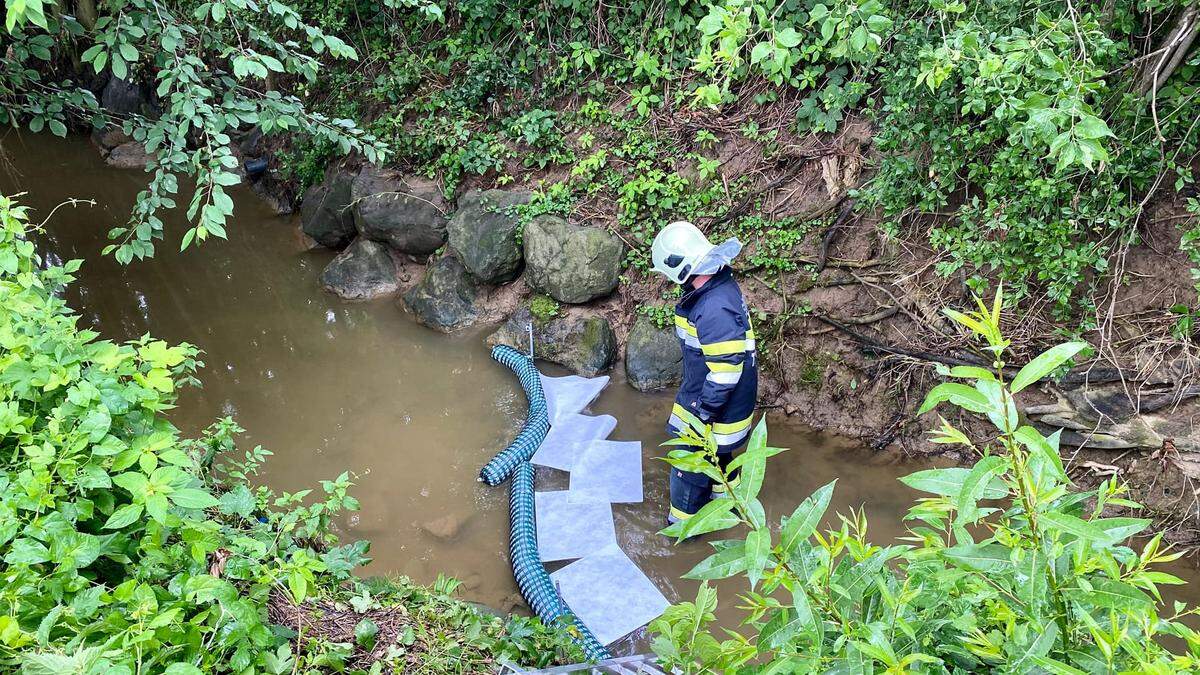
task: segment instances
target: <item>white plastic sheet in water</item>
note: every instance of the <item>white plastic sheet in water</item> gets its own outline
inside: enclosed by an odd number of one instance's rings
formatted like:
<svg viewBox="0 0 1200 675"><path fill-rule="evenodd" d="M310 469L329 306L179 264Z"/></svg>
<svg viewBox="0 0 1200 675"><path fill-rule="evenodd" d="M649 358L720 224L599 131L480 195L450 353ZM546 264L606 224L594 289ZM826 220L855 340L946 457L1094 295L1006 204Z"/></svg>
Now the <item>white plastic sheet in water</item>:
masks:
<svg viewBox="0 0 1200 675"><path fill-rule="evenodd" d="M549 377L541 374L541 382L547 401L549 418L552 423L561 418L581 412L596 399L609 382L609 376L589 378L574 375L562 377Z"/></svg>
<svg viewBox="0 0 1200 675"><path fill-rule="evenodd" d="M574 562L551 574L551 578L567 605L594 634L600 642L607 645L636 630L658 617L670 604L649 578L614 544Z"/></svg>
<svg viewBox="0 0 1200 675"><path fill-rule="evenodd" d="M596 552L616 543L614 523L611 506L604 496L590 491L564 490L535 493L535 514L538 545L541 561L574 560Z"/></svg>
<svg viewBox="0 0 1200 675"><path fill-rule="evenodd" d="M601 494L611 503L640 503L643 499L642 444L636 441L597 440L590 443L586 446L571 470L570 489L593 491Z"/></svg>
<svg viewBox="0 0 1200 675"><path fill-rule="evenodd" d="M616 426L617 420L609 415L592 416L576 414L562 416L552 423L550 431L531 459L532 463L571 472L577 460L583 453L590 442L606 438Z"/></svg>

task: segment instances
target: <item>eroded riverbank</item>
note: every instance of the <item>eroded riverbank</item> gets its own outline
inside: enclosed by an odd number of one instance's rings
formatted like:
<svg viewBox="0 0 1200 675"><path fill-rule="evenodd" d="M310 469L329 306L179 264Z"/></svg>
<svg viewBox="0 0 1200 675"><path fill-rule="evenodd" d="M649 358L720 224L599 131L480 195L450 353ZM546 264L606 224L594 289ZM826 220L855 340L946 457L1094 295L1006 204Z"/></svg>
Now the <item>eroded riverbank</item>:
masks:
<svg viewBox="0 0 1200 675"><path fill-rule="evenodd" d="M274 452L264 478L278 489L299 490L348 470L357 474L361 512L341 525L345 539L370 538L374 560L367 573L408 575L429 583L441 572L465 580L462 597L504 609L517 602L507 555L506 490L485 488L474 480L480 465L513 436L524 414L524 402L515 378L488 358L482 332L447 337L414 324L392 299L353 304L322 292L316 278L333 253L305 249L292 218L278 217L250 194L239 191L236 220L228 241L211 241L182 255L160 246L158 258L124 267L99 255L107 229L125 219L144 176L107 168L85 142L30 137L4 141L15 166L0 178L1 192L30 191L24 199L42 219L65 198L95 199L98 205L59 208L42 243L47 254L87 260L67 300L82 314L81 324L121 340L150 332L166 340L188 340L204 350L203 388L187 392L172 417L186 432L202 428L219 416L232 415L247 431L249 444L261 444ZM900 518L915 494L894 479L920 467L870 453L833 436L816 433L769 411L773 443L792 449L773 460L762 497L771 518L776 520L815 488L837 476L836 509L866 505L875 541L890 540L902 532ZM657 460L670 395L637 393L622 382L619 367L611 385L592 408L620 420L612 439L643 440L646 502L615 509L622 546L672 600L691 597L696 586L678 577L709 552L704 542L675 546L657 534L666 508L665 465ZM563 483L560 476L542 475L539 485L550 487Z"/></svg>

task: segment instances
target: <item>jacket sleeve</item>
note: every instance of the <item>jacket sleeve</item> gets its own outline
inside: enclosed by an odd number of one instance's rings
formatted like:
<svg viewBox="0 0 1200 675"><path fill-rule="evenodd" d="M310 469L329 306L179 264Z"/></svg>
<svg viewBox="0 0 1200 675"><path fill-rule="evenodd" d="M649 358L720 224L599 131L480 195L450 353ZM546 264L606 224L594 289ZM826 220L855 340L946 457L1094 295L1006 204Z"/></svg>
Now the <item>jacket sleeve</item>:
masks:
<svg viewBox="0 0 1200 675"><path fill-rule="evenodd" d="M696 407L702 421L709 422L727 403L741 377L746 358L747 348L746 334L748 328L740 308L726 306L705 307L696 320L697 336L707 369L707 373Z"/></svg>

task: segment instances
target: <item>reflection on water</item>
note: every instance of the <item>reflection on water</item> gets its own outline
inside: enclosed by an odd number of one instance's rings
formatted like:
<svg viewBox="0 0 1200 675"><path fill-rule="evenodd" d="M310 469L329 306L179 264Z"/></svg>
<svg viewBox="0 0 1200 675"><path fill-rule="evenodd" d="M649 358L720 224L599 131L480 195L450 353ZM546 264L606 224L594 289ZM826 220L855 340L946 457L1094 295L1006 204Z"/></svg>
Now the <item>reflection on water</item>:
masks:
<svg viewBox="0 0 1200 675"><path fill-rule="evenodd" d="M275 216L262 202L245 192L237 195L236 221L229 226L230 241L212 241L180 255L176 239L160 244L157 258L123 267L99 255L106 231L126 218L135 195L144 183L142 173L109 170L86 143L41 137L20 139L10 135L2 143L16 170L0 175L0 193L31 192L22 199L42 218L63 199L96 199L97 206L59 209L41 242L46 255L87 260L67 298L87 325L112 338L135 338L147 332L171 341L190 341L204 350L203 388L186 392L172 418L191 434L221 415L233 415L247 431L246 446L261 444L275 453L262 479L279 490L299 490L348 470L356 474L362 510L339 525L344 538L372 540L370 574L406 574L428 583L444 572L464 580L463 597L502 608L514 601L516 589L507 559L507 488L488 488L475 480L479 467L517 432L526 406L515 377L488 358L481 332L449 337L422 328L409 319L392 299L354 305L321 292L317 278L332 253L304 250L293 218ZM900 535L900 518L914 494L896 481L896 477L920 467L895 465L886 457L868 454L845 442L789 423L782 415L770 414L772 444L791 448L772 460L761 499L776 522L818 486L837 477L836 508L866 506L875 542ZM672 600L693 596L696 584L678 579L711 550L704 541L674 545L655 532L663 526L667 501L665 464L657 459L671 396L638 394L618 374L592 409L619 419L613 440L642 440L645 451L645 503L614 506L620 544ZM744 587L735 579L719 614L733 624L734 593ZM539 473L539 488L566 488L563 474ZM183 231L178 219L165 218L172 237Z"/></svg>

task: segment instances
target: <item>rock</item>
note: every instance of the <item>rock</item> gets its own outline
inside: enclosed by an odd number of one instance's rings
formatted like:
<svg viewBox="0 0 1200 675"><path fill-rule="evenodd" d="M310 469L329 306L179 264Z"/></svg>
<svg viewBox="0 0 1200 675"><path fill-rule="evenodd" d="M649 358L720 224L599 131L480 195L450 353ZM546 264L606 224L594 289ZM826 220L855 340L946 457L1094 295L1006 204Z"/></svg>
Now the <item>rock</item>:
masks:
<svg viewBox="0 0 1200 675"><path fill-rule="evenodd" d="M616 350L616 337L608 321L600 316L563 316L544 321L535 320L529 308L525 307L519 310L488 338L488 345L507 344L523 351L528 350L528 339L527 326L532 322L534 326L535 357L561 365L578 374L590 377L607 370L615 360Z"/></svg>
<svg viewBox="0 0 1200 675"><path fill-rule="evenodd" d="M682 353L678 339L672 330L658 328L650 317L640 316L636 321L630 331L625 348L625 369L628 381L635 388L642 391L665 388L676 385L682 381Z"/></svg>
<svg viewBox="0 0 1200 675"><path fill-rule="evenodd" d="M131 142L132 138L127 134L123 130L120 126L110 124L102 129L93 131L92 136L93 141L104 153L108 153L118 146Z"/></svg>
<svg viewBox="0 0 1200 675"><path fill-rule="evenodd" d="M401 180L375 166L367 165L354 180L351 189L354 222L358 232L364 237L384 243L401 252L419 255L426 255L434 252L444 244L446 237L446 215L441 192L433 182L415 179Z"/></svg>
<svg viewBox="0 0 1200 675"><path fill-rule="evenodd" d="M504 617L519 609L528 609L524 598L518 593L513 592L504 597L500 603L499 610Z"/></svg>
<svg viewBox="0 0 1200 675"><path fill-rule="evenodd" d="M256 125L247 132L238 142L238 149L243 156L253 157L261 155L262 142L264 137L261 127Z"/></svg>
<svg viewBox="0 0 1200 675"><path fill-rule="evenodd" d="M334 173L321 183L309 187L303 196L300 208L302 231L323 246L339 249L345 246L354 239L356 232L353 214L351 210L351 189L354 177L346 172L339 171Z"/></svg>
<svg viewBox="0 0 1200 675"><path fill-rule="evenodd" d="M144 113L149 107L148 97L140 85L114 76L109 78L100 96L100 105L105 111L121 116Z"/></svg>
<svg viewBox="0 0 1200 675"><path fill-rule="evenodd" d="M133 169L144 169L151 159L142 144L135 141L130 141L113 148L105 159L106 163L114 168Z"/></svg>
<svg viewBox="0 0 1200 675"><path fill-rule="evenodd" d="M466 601L466 603L475 609L480 614L485 617L507 619L508 611L502 612L483 603L470 601Z"/></svg>
<svg viewBox="0 0 1200 675"><path fill-rule="evenodd" d="M459 199L459 207L447 225L449 245L469 272L480 281L490 284L501 284L517 277L522 260L522 250L518 240L519 220L510 212L513 206L530 202L530 193L492 189L481 192L475 189Z"/></svg>
<svg viewBox="0 0 1200 675"><path fill-rule="evenodd" d="M99 94L100 107L117 117L125 117L136 114L148 115L152 112L150 102L141 85L110 76ZM122 168L140 168L145 166L145 160L139 164L137 149L142 149L141 155L146 156L141 146L126 148L119 153L115 153L120 147L130 143L134 140L122 130L120 124L109 124L92 132L92 140L106 153L118 155L114 160L109 160L110 165Z"/></svg>
<svg viewBox="0 0 1200 675"><path fill-rule="evenodd" d="M560 217L544 215L536 218L525 227L523 238L527 272L526 279L531 287L565 303L581 303L611 293L617 286L625 248L619 238L601 229L571 225Z"/></svg>
<svg viewBox="0 0 1200 675"><path fill-rule="evenodd" d="M421 526L422 530L439 539L445 541L449 541L455 539L460 533L463 527L470 520L470 514L464 516L456 514L447 514L439 518L427 522Z"/></svg>
<svg viewBox="0 0 1200 675"><path fill-rule="evenodd" d="M370 299L395 292L398 288L396 265L386 247L376 242L359 238L332 260L322 273L321 280L324 288L343 298L358 300Z"/></svg>
<svg viewBox="0 0 1200 675"><path fill-rule="evenodd" d="M460 262L451 255L436 260L429 268L422 280L404 295L404 303L422 325L446 332L467 326L475 321L477 314L474 304L477 290L472 279Z"/></svg>

